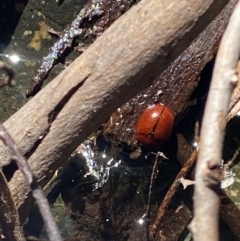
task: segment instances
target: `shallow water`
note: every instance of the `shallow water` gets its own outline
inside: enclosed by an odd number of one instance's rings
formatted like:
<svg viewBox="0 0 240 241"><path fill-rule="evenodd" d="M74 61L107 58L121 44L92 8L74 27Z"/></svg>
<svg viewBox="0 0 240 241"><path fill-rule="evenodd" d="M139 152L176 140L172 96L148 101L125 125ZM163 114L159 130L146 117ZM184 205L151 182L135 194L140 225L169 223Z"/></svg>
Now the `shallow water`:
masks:
<svg viewBox="0 0 240 241"><path fill-rule="evenodd" d="M26 90L35 74L37 69L40 65L43 56L47 54L49 49L57 39L58 37L48 33L47 29L52 28L57 31L62 31L74 18L81 8L85 1L73 0L64 1L62 5L58 6L54 0L48 1L40 1L30 0L14 1L16 2L6 0L1 3L0 10L0 28L1 32L0 41L0 59L12 66L16 74L16 86L12 88L8 87L0 90L0 122L5 120L22 106L27 100L25 96ZM64 68L63 64L60 64L50 72L49 80L58 74L60 70ZM13 61L16 56L20 59L16 62Z"/></svg>

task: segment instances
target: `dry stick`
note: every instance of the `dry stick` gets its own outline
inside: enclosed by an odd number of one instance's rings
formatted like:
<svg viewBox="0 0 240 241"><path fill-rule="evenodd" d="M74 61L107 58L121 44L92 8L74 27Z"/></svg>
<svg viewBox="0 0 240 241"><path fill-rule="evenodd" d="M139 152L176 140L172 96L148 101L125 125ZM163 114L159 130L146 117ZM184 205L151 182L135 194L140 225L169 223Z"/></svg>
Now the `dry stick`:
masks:
<svg viewBox="0 0 240 241"><path fill-rule="evenodd" d="M150 207L152 196L152 191L154 183L156 179L158 173L158 169L160 162L164 159L169 159L161 152L157 152L153 167L150 181L149 190L148 200L146 213L147 219L147 229L148 236L149 238L149 228L150 215L151 215L150 211Z"/></svg>
<svg viewBox="0 0 240 241"><path fill-rule="evenodd" d="M21 171L25 177L31 187L33 197L34 197L38 206L46 227L49 238L52 241L61 241L62 239L61 237L57 226L52 215L50 207L48 202L45 196L32 171L25 158L20 152L14 141L3 125L0 125L0 138L3 142L9 149L12 155L12 157L15 161L18 167Z"/></svg>
<svg viewBox="0 0 240 241"><path fill-rule="evenodd" d="M197 150L195 149L192 153L189 158L185 163L178 174L168 191L160 205L158 209L157 215L152 225L150 226L149 231L149 236L150 240L153 240L160 222L162 219L166 211L171 200L176 192L177 189L181 184L179 180L181 178L185 177L190 169L194 163L197 157Z"/></svg>
<svg viewBox="0 0 240 241"><path fill-rule="evenodd" d="M66 49L72 46L73 39L80 35L82 33L82 29L80 25L86 22L91 20L95 17L100 16L103 12L102 8L103 0L94 0L88 2L83 8L71 24L64 31L57 42L52 46L48 55L43 58L41 65L37 72L36 76L33 79L29 88L26 93L27 97L33 96L40 90L42 85L48 74L55 64L57 59L61 56Z"/></svg>
<svg viewBox="0 0 240 241"><path fill-rule="evenodd" d="M231 94L234 86L237 82L238 78L236 71L236 67L238 62L240 51L240 3L239 1L230 19L228 26L221 42L217 56L210 88L205 110L200 137L200 145L195 178L196 181L194 199L194 218L189 226L193 234L194 240L198 241L202 240L207 241L219 241L218 222L220 201L216 191L220 188L219 175L221 175L219 168L221 164L222 156L222 149L227 116Z"/></svg>
<svg viewBox="0 0 240 241"><path fill-rule="evenodd" d="M79 57L64 71L53 80L23 107L3 124L13 137L23 154L31 155L28 160L42 186L45 185L50 179L54 170L67 162L69 156L77 147L84 140L103 123L107 120L114 111L141 90L149 86L152 82L189 44L223 8L229 0L210 0L184 1L172 0L170 5L168 0L142 0L114 23ZM20 213L20 218L27 215L30 207L29 193L30 191L21 174L17 171L9 184ZM9 156L0 144L0 166L10 162Z"/></svg>

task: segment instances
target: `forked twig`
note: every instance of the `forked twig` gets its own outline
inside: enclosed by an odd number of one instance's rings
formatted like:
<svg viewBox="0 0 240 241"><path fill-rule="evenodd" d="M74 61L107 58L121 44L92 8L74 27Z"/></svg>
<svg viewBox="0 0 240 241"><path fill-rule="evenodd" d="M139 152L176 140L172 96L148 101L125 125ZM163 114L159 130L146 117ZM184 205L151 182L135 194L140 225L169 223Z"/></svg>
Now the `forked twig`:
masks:
<svg viewBox="0 0 240 241"><path fill-rule="evenodd" d="M195 162L195 161L197 157L197 150L195 149L190 156L188 160L187 160L175 179L168 191L164 199L160 205L158 209L157 215L153 223L149 228L149 238L150 240L154 240L154 237L156 233L158 227L169 205L170 201L173 197L176 192L177 189L181 183L179 181L180 178L185 177L189 170Z"/></svg>

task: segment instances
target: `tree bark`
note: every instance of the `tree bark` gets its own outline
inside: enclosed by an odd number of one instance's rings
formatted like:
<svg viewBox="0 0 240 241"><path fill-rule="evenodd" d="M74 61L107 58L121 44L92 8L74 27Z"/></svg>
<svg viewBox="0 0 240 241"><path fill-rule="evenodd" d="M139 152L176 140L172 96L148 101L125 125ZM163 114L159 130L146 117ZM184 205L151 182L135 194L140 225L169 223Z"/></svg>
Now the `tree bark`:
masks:
<svg viewBox="0 0 240 241"><path fill-rule="evenodd" d="M191 105L191 102L188 102L193 92L198 85L201 78L201 73L208 63L213 59L217 52L221 38L225 30L232 12L237 0L231 0L227 6L224 9L191 44L191 45L172 62L169 67L165 69L159 77L155 79L153 84L143 91L139 93L113 113L108 121L103 128L103 133L106 138L116 144L127 144L132 147L134 147L138 145L135 134L136 124L145 108L156 103L162 103L172 109L175 116L176 123L182 118L181 114L185 112L186 107ZM206 86L209 78L204 78L202 82L204 82ZM198 96L199 100L203 96Z"/></svg>
<svg viewBox="0 0 240 241"><path fill-rule="evenodd" d="M150 85L155 78L174 60L223 8L227 4L228 0L216 0L182 1L172 0L170 4L168 0L143 0L132 8L128 12L109 27L103 35L66 69L16 113L7 120L4 124L18 145L22 153L26 155L30 164L41 184L45 185L57 168L67 162L69 156L83 140L108 119L112 112L140 91ZM17 171L9 184L16 204L19 209L22 220L27 216L30 205L26 205L26 200L30 195L30 191L21 173ZM7 165L11 159L5 148L1 144L0 149L0 160L1 166Z"/></svg>

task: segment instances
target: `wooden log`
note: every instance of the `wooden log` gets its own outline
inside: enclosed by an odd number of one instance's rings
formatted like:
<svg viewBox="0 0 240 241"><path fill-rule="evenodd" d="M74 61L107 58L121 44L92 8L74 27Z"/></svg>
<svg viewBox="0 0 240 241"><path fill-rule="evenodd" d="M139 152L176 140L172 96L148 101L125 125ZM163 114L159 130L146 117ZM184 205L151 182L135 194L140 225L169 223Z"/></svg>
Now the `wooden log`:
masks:
<svg viewBox="0 0 240 241"><path fill-rule="evenodd" d="M66 162L69 156L83 140L95 130L101 124L108 119L112 112L150 84L190 43L220 11L227 4L228 0L216 0L182 1L172 0L170 5L168 0L142 0L108 28L105 33L64 71L58 76L16 113L7 120L4 124L19 146L22 153L26 155L30 164L41 184L46 185L54 170ZM26 217L31 206L27 201L30 194L30 190L20 172L18 170L9 183L13 196L20 213L22 220ZM1 166L8 164L11 159L5 149L1 144L0 149L0 160Z"/></svg>

